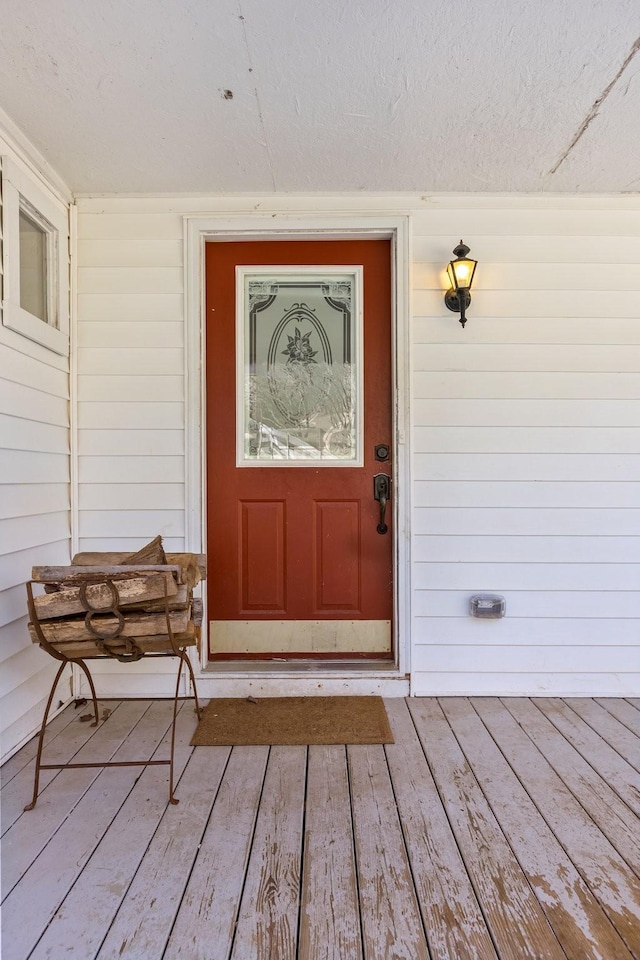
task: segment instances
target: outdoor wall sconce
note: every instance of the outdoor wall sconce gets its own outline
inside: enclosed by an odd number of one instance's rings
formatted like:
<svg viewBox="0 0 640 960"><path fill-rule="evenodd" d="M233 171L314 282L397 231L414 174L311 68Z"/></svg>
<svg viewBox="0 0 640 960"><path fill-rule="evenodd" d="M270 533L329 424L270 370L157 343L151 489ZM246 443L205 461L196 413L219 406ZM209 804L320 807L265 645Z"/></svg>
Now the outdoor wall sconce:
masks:
<svg viewBox="0 0 640 960"><path fill-rule="evenodd" d="M467 257L470 248L461 241L452 252L456 255L456 259L449 262L447 269L450 284L450 288L445 294L444 300L448 309L460 314L459 321L464 329L466 321L466 311L471 301L470 291L472 284L477 262Z"/></svg>

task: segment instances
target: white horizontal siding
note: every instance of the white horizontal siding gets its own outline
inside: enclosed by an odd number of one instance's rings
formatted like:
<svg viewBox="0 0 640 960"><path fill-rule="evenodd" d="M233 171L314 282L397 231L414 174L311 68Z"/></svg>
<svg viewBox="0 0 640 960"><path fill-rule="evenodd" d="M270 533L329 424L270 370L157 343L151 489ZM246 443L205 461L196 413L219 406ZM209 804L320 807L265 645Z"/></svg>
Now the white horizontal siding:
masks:
<svg viewBox="0 0 640 960"><path fill-rule="evenodd" d="M81 545L87 549L131 549L165 528L170 546L182 546L185 479L182 256L183 214L244 213L256 227L269 228L272 213L412 214L411 422L412 688L414 693L638 694L640 539L640 201L635 198L366 196L346 197L262 197L258 214L255 198L94 198L79 202L79 496ZM444 266L460 236L480 262L466 329L442 305ZM468 616L469 595L484 589L505 594L508 603L504 621L477 623Z"/></svg>
<svg viewBox="0 0 640 960"><path fill-rule="evenodd" d="M547 436L562 427L586 427L590 429L601 427L612 427L619 428L640 426L640 399L603 399L586 404L578 400L553 398L537 399L523 399L511 398L508 404L499 399L461 399L449 398L441 400L437 398L428 400L416 400L412 406L421 425L416 430L421 431L428 426L447 427L478 427L485 431L514 425L521 433L521 428L541 426L547 428Z"/></svg>
<svg viewBox="0 0 640 960"><path fill-rule="evenodd" d="M178 376L157 376L141 378L135 375L127 376L121 375L79 375L78 380L78 398L80 402L80 411L84 414L83 405L90 402L126 402L133 401L142 403L151 402L184 402L184 377L181 372Z"/></svg>
<svg viewBox="0 0 640 960"><path fill-rule="evenodd" d="M640 257L638 208L633 204L625 211L556 210L452 210L450 229L465 239L480 262L465 330L442 310L443 212L418 214L414 219L413 430L413 691L419 693L581 693L603 689L619 694L637 688L639 667L640 514ZM468 614L469 595L484 591L505 595L508 615L499 622L474 621ZM622 282L616 250L626 247Z"/></svg>
<svg viewBox="0 0 640 960"><path fill-rule="evenodd" d="M30 341L0 324L0 707L1 725L0 760L14 751L39 725L51 682L59 664L32 644L27 628L25 582L30 578L32 565L68 562L70 555L70 450L69 360ZM26 158L18 156L0 134L0 154L8 154L28 173L29 165ZM51 190L48 198L64 212L67 204ZM60 699L68 699L71 692L68 683L59 693ZM63 249L68 240L61 236Z"/></svg>
<svg viewBox="0 0 640 960"><path fill-rule="evenodd" d="M571 283L579 291L640 291L640 261L628 262L622 270L619 261L613 259L610 263L576 262L566 263L566 250L555 260L527 262L523 259L492 262L484 253L482 261L482 269L474 280L474 294L485 290L518 291L526 297L528 290L566 291L570 273ZM443 262L413 262L413 285L415 290L431 290L440 293L445 276Z"/></svg>
<svg viewBox="0 0 640 960"><path fill-rule="evenodd" d="M637 345L640 341L640 331L635 317L594 317L564 318L556 316L536 318L535 324L508 317L484 316L480 327L469 324L464 331L464 343L501 344L506 342L529 344L539 341L548 344L620 344ZM458 331L451 329L451 317L441 317L426 318L416 317L413 324L414 344L462 342L462 337ZM472 299L472 310L476 309L477 303Z"/></svg>
<svg viewBox="0 0 640 960"><path fill-rule="evenodd" d="M16 484L2 484L2 498L0 504L0 520L16 517L24 517L66 511L70 510L70 492L68 483L16 483Z"/></svg>
<svg viewBox="0 0 640 960"><path fill-rule="evenodd" d="M511 508L536 508L545 507L563 509L640 508L640 487L637 483L620 481L612 483L594 481L589 478L581 478L575 482L559 481L533 481L529 479L516 483L496 480L486 483L463 481L434 481L414 480L414 505L418 507Z"/></svg>

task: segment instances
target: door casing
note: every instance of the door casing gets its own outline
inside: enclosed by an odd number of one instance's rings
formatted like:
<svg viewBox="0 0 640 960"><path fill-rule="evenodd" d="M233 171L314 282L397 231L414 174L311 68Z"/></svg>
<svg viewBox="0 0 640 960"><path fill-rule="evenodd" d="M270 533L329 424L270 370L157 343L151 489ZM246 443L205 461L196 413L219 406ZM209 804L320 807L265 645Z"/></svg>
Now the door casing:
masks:
<svg viewBox="0 0 640 960"><path fill-rule="evenodd" d="M395 676L408 676L410 668L411 585L410 580L410 471L409 426L410 368L408 295L409 291L409 217L375 217L267 214L245 215L185 216L185 302L186 316L185 349L186 448L185 463L185 550L201 553L206 549L206 508L205 340L205 276L204 263L205 243L239 240L295 240L387 238L392 241L392 347L394 475L394 576L396 585L394 619ZM208 637L202 637L200 671L207 666ZM373 668L364 663L356 672L365 675ZM203 626L208 622L205 608Z"/></svg>

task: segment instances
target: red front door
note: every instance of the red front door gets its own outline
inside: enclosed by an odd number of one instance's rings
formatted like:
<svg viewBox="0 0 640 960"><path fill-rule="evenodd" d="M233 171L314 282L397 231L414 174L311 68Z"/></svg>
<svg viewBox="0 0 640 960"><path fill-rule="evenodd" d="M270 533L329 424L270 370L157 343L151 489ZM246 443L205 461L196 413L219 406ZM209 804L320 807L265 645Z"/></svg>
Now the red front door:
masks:
<svg viewBox="0 0 640 960"><path fill-rule="evenodd" d="M386 509L387 533L380 533L381 504L374 499L374 475L392 473L380 444L392 450L391 312L390 243L386 240L350 241L263 241L207 243L206 251L207 515L209 649L212 659L270 659L391 657L393 592L391 508ZM350 288L352 275L363 278L357 291ZM255 359L263 349L264 362Z"/></svg>

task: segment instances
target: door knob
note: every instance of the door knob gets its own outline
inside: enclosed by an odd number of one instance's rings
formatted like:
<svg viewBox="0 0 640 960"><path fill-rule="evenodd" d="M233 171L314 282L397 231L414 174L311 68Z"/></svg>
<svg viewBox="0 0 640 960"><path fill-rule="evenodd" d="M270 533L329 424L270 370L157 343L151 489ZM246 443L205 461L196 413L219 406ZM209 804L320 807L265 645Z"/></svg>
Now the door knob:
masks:
<svg viewBox="0 0 640 960"><path fill-rule="evenodd" d="M374 495L374 499L380 503L380 519L376 529L379 534L386 534L388 531L388 527L385 521L386 507L390 496L391 478L385 474L378 474L373 477Z"/></svg>

